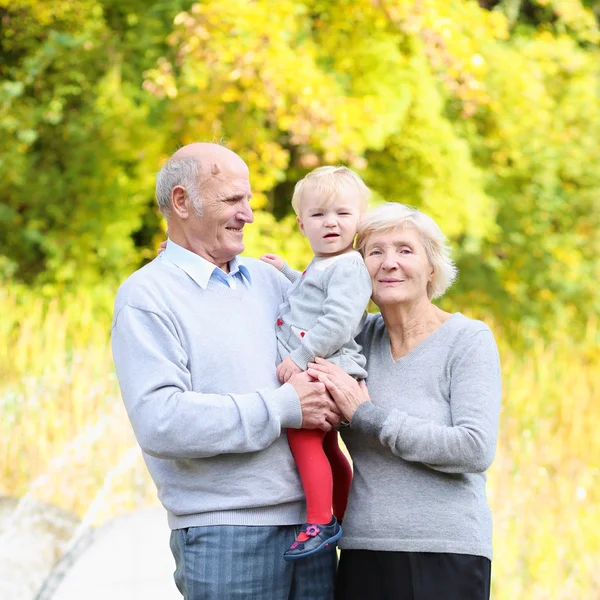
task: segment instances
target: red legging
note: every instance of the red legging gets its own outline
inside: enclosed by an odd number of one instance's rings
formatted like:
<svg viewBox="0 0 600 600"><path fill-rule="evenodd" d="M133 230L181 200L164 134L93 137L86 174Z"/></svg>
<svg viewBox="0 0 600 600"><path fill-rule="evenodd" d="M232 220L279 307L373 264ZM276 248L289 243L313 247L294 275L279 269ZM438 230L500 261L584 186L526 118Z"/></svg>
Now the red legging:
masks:
<svg viewBox="0 0 600 600"><path fill-rule="evenodd" d="M306 497L307 507L307 523L327 524L331 521L332 511L338 520L343 519L352 477L352 470L348 461L339 447L337 430L326 433L322 430L288 429L288 436L289 444L297 466Z"/></svg>

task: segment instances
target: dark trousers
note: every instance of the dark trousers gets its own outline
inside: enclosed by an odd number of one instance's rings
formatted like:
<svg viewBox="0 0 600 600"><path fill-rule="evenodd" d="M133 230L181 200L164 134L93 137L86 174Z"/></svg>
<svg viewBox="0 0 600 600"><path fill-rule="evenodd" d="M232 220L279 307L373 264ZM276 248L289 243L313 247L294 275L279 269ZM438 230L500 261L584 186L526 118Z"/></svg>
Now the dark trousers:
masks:
<svg viewBox="0 0 600 600"><path fill-rule="evenodd" d="M335 596L337 600L490 600L491 562L486 557L445 553L400 552L354 550L343 550L339 564Z"/></svg>

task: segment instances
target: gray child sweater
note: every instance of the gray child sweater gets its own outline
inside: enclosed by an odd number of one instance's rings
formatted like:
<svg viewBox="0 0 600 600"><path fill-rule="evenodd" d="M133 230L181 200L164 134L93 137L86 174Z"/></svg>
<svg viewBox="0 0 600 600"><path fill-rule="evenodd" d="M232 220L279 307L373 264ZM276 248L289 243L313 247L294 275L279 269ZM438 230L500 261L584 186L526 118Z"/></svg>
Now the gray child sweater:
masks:
<svg viewBox="0 0 600 600"><path fill-rule="evenodd" d="M355 340L365 321L366 310L372 290L370 277L361 255L356 251L352 250L341 255L329 257L315 257L302 274L291 269L286 265L281 272L295 284L288 293L287 300L280 308L276 330L281 360L289 354L295 363L304 370L317 357L326 358L343 369L349 374L360 379L366 378L365 358L361 353L361 347Z"/></svg>
<svg viewBox="0 0 600 600"><path fill-rule="evenodd" d="M354 478L344 522L344 536L339 545L344 549L456 553L492 557L492 520L486 497L486 471L494 459L501 400L501 378L498 351L491 331L485 324L456 313L408 354L394 362L392 357L389 338L381 315L370 315L359 339L363 345L369 374L367 384L372 402L360 405L351 421L351 426L341 432L353 460Z"/></svg>

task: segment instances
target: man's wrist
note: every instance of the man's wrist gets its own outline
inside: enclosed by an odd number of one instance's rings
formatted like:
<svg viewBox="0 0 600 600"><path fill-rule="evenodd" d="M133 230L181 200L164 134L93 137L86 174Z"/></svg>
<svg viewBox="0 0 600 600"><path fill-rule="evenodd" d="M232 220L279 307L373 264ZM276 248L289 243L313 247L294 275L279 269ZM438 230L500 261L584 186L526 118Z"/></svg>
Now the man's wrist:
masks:
<svg viewBox="0 0 600 600"><path fill-rule="evenodd" d="M274 404L278 413L280 422L281 428L291 428L298 429L302 427L302 411L298 395L294 387L290 383L285 383L279 388L273 391L273 396Z"/></svg>

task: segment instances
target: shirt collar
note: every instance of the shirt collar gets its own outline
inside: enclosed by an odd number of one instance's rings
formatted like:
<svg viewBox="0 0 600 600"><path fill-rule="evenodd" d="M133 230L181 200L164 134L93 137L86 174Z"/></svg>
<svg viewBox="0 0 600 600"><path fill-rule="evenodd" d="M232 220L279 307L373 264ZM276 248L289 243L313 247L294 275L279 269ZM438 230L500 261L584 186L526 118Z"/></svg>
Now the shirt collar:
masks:
<svg viewBox="0 0 600 600"><path fill-rule="evenodd" d="M229 275L221 269L209 261L198 255L180 246L168 238L166 248L160 255L161 260L168 260L184 271L203 289L207 288L209 280L214 277L226 282L230 277L234 277L238 274L247 280L250 285L251 279L249 271L241 258L236 256L233 260L229 262Z"/></svg>

